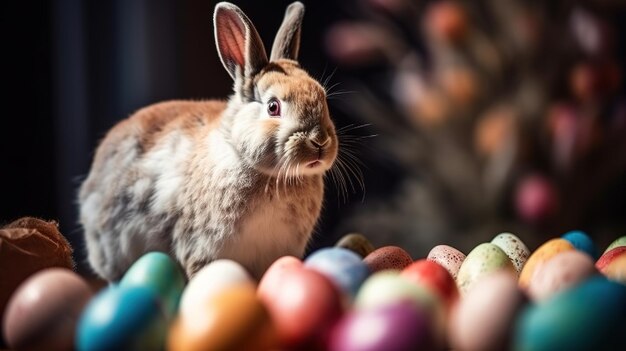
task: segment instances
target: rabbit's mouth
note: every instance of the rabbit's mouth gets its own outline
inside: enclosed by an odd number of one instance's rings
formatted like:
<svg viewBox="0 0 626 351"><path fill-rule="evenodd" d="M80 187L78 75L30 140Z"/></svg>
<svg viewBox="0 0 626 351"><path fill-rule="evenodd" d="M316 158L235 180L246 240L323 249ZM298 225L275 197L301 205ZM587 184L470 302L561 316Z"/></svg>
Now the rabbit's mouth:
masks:
<svg viewBox="0 0 626 351"><path fill-rule="evenodd" d="M315 160L306 164L306 168L313 169L311 168L315 168L321 165L323 163L319 160Z"/></svg>

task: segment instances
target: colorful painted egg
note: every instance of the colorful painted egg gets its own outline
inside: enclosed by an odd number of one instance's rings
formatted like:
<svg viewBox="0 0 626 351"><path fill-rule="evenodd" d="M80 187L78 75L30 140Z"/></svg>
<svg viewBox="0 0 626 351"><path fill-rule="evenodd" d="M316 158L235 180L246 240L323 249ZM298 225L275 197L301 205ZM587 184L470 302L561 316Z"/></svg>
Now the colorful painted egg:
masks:
<svg viewBox="0 0 626 351"><path fill-rule="evenodd" d="M414 261L409 254L402 248L395 246L385 246L375 250L365 257L363 260L370 270L372 272L376 272L390 269L401 270L412 263Z"/></svg>
<svg viewBox="0 0 626 351"><path fill-rule="evenodd" d="M588 279L591 276L598 273L594 265L592 258L587 254L577 250L570 250L558 254L543 264L536 268L530 281L527 291L530 297L535 301L541 301L545 300L558 292L568 289L577 284Z"/></svg>
<svg viewBox="0 0 626 351"><path fill-rule="evenodd" d="M400 275L411 282L429 289L440 297L441 301L445 302L446 306L450 306L458 299L459 295L455 280L453 278L447 270L436 262L425 259L421 259L414 262L401 271Z"/></svg>
<svg viewBox="0 0 626 351"><path fill-rule="evenodd" d="M180 314L196 313L197 309L202 306L214 296L229 288L241 285L255 286L255 283L250 275L241 264L231 260L225 259L219 259L210 263L198 271L189 282L183 292L180 302Z"/></svg>
<svg viewBox="0 0 626 351"><path fill-rule="evenodd" d="M328 351L398 351L429 350L433 349L433 334L431 330L431 323L427 314L412 303L407 301L400 301L395 303L366 310L355 310L348 313L337 323L333 330L328 347Z"/></svg>
<svg viewBox="0 0 626 351"><path fill-rule="evenodd" d="M502 249L507 255L510 259L514 265L517 272L519 273L530 255L530 251L523 241L515 235L511 233L501 233L494 238L491 243L496 245Z"/></svg>
<svg viewBox="0 0 626 351"><path fill-rule="evenodd" d="M161 252L149 252L140 257L127 271L119 283L119 287L131 287L138 286L147 287L153 289L159 297L167 317L172 318L176 315L183 290L185 286L186 278L182 270L176 262L166 254Z"/></svg>
<svg viewBox="0 0 626 351"><path fill-rule="evenodd" d="M21 350L71 350L74 344L76 324L84 306L94 293L85 281L69 269L57 268L50 268L42 270L31 276L20 285L9 300L4 316L3 327L3 334L10 349Z"/></svg>
<svg viewBox="0 0 626 351"><path fill-rule="evenodd" d="M438 245L431 249L427 256L427 259L435 262L446 268L455 280L457 279L458 272L462 264L466 257L466 255L461 252L453 247L446 245Z"/></svg>
<svg viewBox="0 0 626 351"><path fill-rule="evenodd" d="M626 254L623 254L616 258L606 265L604 267L602 270L602 274L604 274L609 279L626 285Z"/></svg>
<svg viewBox="0 0 626 351"><path fill-rule="evenodd" d="M153 288L142 286L133 286L121 287L113 285L105 289L98 294L88 303L79 320L75 345L78 350L100 351L117 350L163 350L168 324L167 319L162 310L162 306L159 296Z"/></svg>
<svg viewBox="0 0 626 351"><path fill-rule="evenodd" d="M626 246L626 236L622 236L612 242L606 249L604 253L605 253L617 247L619 247Z"/></svg>
<svg viewBox="0 0 626 351"><path fill-rule="evenodd" d="M491 243L483 243L474 248L467 256L460 268L457 279L457 285L462 295L470 290L474 283L484 276L499 270L505 270L513 274L518 275L512 262L504 251L496 245Z"/></svg>
<svg viewBox="0 0 626 351"><path fill-rule="evenodd" d="M471 351L508 350L511 342L511 332L517 314L525 303L527 299L518 287L516 276L505 271L498 271L489 274L477 281L458 303L452 311L448 325L450 346L454 349Z"/></svg>
<svg viewBox="0 0 626 351"><path fill-rule="evenodd" d="M275 349L278 345L276 330L271 322L268 310L257 297L255 288L251 283L227 287L197 305L195 310L180 315L170 328L168 340L168 350L177 351L232 350L255 350L262 351Z"/></svg>
<svg viewBox="0 0 626 351"><path fill-rule="evenodd" d="M576 230L568 232L561 237L570 242L576 249L585 253L591 256L595 261L599 257L597 248L593 241L585 232Z"/></svg>
<svg viewBox="0 0 626 351"><path fill-rule="evenodd" d="M517 322L515 337L515 350L534 350L538 351L559 350L623 350L626 342L626 286L608 280L599 274L570 289L556 295L540 304L529 307L521 314Z"/></svg>
<svg viewBox="0 0 626 351"><path fill-rule="evenodd" d="M533 252L522 269L519 279L519 285L524 289L528 288L531 279L537 266L542 264L558 254L565 251L575 250L574 246L567 240L560 238L556 238L548 241L539 247L538 249Z"/></svg>
<svg viewBox="0 0 626 351"><path fill-rule="evenodd" d="M316 270L326 276L339 287L338 288L349 296L354 297L360 286L370 273L369 269L359 255L347 249L339 247L325 248L316 251L304 260L304 267L310 269Z"/></svg>
<svg viewBox="0 0 626 351"><path fill-rule="evenodd" d="M363 258L372 252L375 248L367 238L361 234L357 233L351 233L344 236L337 242L335 246L343 248L350 250L354 252Z"/></svg>
<svg viewBox="0 0 626 351"><path fill-rule="evenodd" d="M626 246L620 246L615 248L608 251L601 256L596 263L596 267L600 272L604 271L605 267L611 263L612 261L621 256L626 255Z"/></svg>
<svg viewBox="0 0 626 351"><path fill-rule="evenodd" d="M294 267L272 270L272 266L265 275L272 274L268 277L264 276L259 285L257 293L262 302L266 305L277 330L281 347L299 349L305 345L321 347L326 342L330 329L343 313L343 309L341 295L335 285L324 275L314 270Z"/></svg>

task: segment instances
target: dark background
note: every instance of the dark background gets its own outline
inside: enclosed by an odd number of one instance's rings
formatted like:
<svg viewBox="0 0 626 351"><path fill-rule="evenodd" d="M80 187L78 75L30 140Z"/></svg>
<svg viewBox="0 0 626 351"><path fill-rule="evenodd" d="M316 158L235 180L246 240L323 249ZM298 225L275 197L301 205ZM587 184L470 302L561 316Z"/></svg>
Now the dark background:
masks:
<svg viewBox="0 0 626 351"><path fill-rule="evenodd" d="M3 107L0 142L0 222L5 223L24 215L57 220L80 257L82 244L81 231L77 223L77 207L75 201L78 187L88 171L93 152L106 131L118 121L144 105L166 99L185 99L224 98L230 93L231 81L218 59L214 43L212 17L215 1L134 0L94 1L59 0L55 1L11 1L4 4L2 11L2 103ZM334 1L308 1L302 35L301 63L315 78L336 68L326 56L322 47L324 30L337 16ZM251 1L235 1L252 20L269 49L289 1ZM327 239L325 235L345 206L334 200L334 189L329 189L326 211L315 242L320 245ZM348 122L341 112L332 110L338 127ZM333 82L342 76L339 71L333 78Z"/></svg>

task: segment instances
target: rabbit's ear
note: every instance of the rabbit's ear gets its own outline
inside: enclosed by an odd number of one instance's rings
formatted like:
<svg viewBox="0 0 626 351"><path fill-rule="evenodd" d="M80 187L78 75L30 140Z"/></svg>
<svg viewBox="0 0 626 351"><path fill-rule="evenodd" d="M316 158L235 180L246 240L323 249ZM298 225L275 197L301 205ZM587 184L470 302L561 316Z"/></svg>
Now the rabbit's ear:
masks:
<svg viewBox="0 0 626 351"><path fill-rule="evenodd" d="M300 45L300 40L301 26L304 14L304 6L301 2L297 1L287 7L283 21L278 31L272 47L271 56L271 62L282 58L297 60L298 53Z"/></svg>
<svg viewBox="0 0 626 351"><path fill-rule="evenodd" d="M243 78L249 78L253 76L266 66L268 62L266 51L258 33L249 19L239 7L227 2L221 2L216 5L214 15L214 28L216 44L219 56L224 66L232 78L237 81L238 77Z"/></svg>

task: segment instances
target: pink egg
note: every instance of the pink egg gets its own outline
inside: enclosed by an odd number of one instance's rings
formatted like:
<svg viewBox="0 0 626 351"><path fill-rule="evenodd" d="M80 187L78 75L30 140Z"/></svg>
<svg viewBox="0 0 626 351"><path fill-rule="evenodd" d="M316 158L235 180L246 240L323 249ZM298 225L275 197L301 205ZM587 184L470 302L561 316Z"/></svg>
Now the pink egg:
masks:
<svg viewBox="0 0 626 351"><path fill-rule="evenodd" d="M535 301L541 301L550 297L556 293L567 289L585 280L592 275L597 273L594 263L591 257L587 254L577 250L572 250L560 253L537 267L533 273L527 291L530 297Z"/></svg>
<svg viewBox="0 0 626 351"><path fill-rule="evenodd" d="M438 245L431 249L426 259L436 262L448 270L448 271L456 281L459 270L462 264L466 257L466 255L461 252L453 247L446 245Z"/></svg>
<svg viewBox="0 0 626 351"><path fill-rule="evenodd" d="M409 254L402 248L395 246L385 246L375 250L366 256L363 260L370 270L371 272L375 272L388 269L402 270L413 262L413 260Z"/></svg>
<svg viewBox="0 0 626 351"><path fill-rule="evenodd" d="M486 276L476 282L472 287L459 301L452 311L448 325L449 339L452 349L468 351L503 350L509 349L512 327L518 314L527 299L519 288L515 276L506 271L497 271Z"/></svg>
<svg viewBox="0 0 626 351"><path fill-rule="evenodd" d="M275 267L274 272L267 271L271 276L262 278L257 293L259 297L267 307L277 330L280 342L283 347L297 349L306 345L316 345L320 346L326 343L330 329L342 314L343 310L341 295L333 283L322 274L316 271L297 267Z"/></svg>
<svg viewBox="0 0 626 351"><path fill-rule="evenodd" d="M559 204L557 189L553 183L543 176L539 175L531 175L522 179L517 186L515 197L515 203L518 214L521 218L529 223L540 223L548 219L557 211Z"/></svg>
<svg viewBox="0 0 626 351"><path fill-rule="evenodd" d="M69 350L73 348L77 322L84 306L94 293L85 281L71 270L59 268L50 268L38 272L30 277L20 285L10 299L4 316L3 331L7 343L11 349L22 350Z"/></svg>

